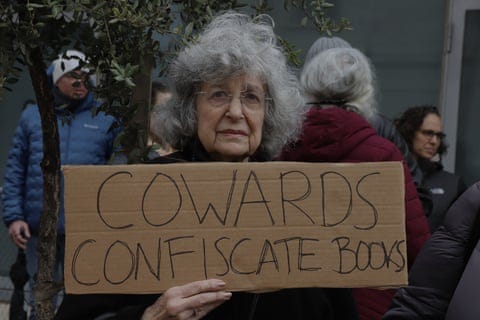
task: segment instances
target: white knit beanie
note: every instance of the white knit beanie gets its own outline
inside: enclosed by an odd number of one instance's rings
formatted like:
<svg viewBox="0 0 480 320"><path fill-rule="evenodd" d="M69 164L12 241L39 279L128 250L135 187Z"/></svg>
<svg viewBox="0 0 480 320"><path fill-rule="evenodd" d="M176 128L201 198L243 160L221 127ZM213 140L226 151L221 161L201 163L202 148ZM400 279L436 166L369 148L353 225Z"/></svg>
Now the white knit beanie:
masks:
<svg viewBox="0 0 480 320"><path fill-rule="evenodd" d="M52 62L53 66L53 72L52 76L53 82L55 85L59 79L64 75L80 67L80 59L83 63L87 63L88 61L84 53L76 50L68 50L63 54L59 55L57 59ZM81 71L88 73L89 69L85 67L81 67Z"/></svg>

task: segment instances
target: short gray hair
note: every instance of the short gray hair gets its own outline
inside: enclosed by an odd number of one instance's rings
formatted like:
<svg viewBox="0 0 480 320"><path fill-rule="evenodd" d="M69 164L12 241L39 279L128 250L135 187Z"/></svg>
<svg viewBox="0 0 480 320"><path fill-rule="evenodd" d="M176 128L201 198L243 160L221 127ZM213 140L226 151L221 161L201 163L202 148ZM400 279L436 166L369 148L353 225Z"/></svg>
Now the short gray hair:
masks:
<svg viewBox="0 0 480 320"><path fill-rule="evenodd" d="M159 134L176 149L182 150L197 135L197 117L195 105L195 94L202 83L220 83L228 78L245 74L259 77L266 84L267 96L272 99L266 101L265 116L263 125L262 140L258 151L270 159L277 155L285 144L296 139L300 131L304 113L304 102L298 81L293 70L288 67L283 50L277 44L276 37L273 31L273 20L265 14L253 19L244 14L228 12L215 18L206 28L197 41L184 48L170 66L169 74L172 90L172 99L159 111L157 127Z"/></svg>
<svg viewBox="0 0 480 320"><path fill-rule="evenodd" d="M342 38L334 36L330 37L326 36L322 36L317 39L311 46L307 52L304 61L304 65L307 65L310 61L312 59L317 55L322 52L329 49L336 48L351 48L352 46L347 41Z"/></svg>
<svg viewBox="0 0 480 320"><path fill-rule="evenodd" d="M375 76L371 65L367 57L357 49L344 47L346 48L332 48L319 53L304 67L300 79L301 84L308 102L318 102L335 100L342 101L347 105L356 107L361 115L363 115L368 121L376 112L375 89Z"/></svg>

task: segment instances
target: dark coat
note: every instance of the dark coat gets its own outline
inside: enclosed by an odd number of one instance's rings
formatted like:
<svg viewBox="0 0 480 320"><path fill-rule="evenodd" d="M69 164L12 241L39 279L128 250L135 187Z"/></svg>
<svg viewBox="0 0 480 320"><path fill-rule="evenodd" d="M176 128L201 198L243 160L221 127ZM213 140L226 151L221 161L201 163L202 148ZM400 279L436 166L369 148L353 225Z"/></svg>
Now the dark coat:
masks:
<svg viewBox="0 0 480 320"><path fill-rule="evenodd" d="M302 289L288 289L260 294L243 292L234 292L232 298L208 314L204 319L213 320L235 320L264 319L289 320L293 319L304 320L353 320L358 319L352 295L351 290L343 289L300 288ZM145 295L142 302L142 296L126 295L66 295L55 318L57 320L84 320L93 319L103 313L111 312L112 316L104 319L116 320L123 319L127 320L140 319L145 309L154 302L158 295ZM190 147L182 152L176 152L167 156L161 157L148 161L148 163L169 163L197 161L211 161L201 145L194 142ZM265 160L260 156L256 154L256 160Z"/></svg>
<svg viewBox="0 0 480 320"><path fill-rule="evenodd" d="M293 146L282 153L280 160L294 161L331 162L355 162L402 161L404 167L407 249L408 264L410 267L421 248L430 235L427 221L412 178L408 167L403 162L402 154L393 143L379 136L365 119L357 113L339 108L332 108L326 109L312 108L307 115L300 140ZM354 289L354 296L361 319L380 319L391 303L394 294L394 290Z"/></svg>
<svg viewBox="0 0 480 320"><path fill-rule="evenodd" d="M447 212L443 223L427 242L417 258L409 274L409 285L397 291L392 306L384 316L383 320L445 319L448 310L447 319L480 319L479 305L477 300L479 284L478 269L470 270L477 264L480 257L480 251L472 249L478 245L480 230L480 182L477 182L464 192L454 203Z"/></svg>
<svg viewBox="0 0 480 320"><path fill-rule="evenodd" d="M431 211L428 215L428 220L432 233L442 224L446 212L453 202L466 190L466 186L460 177L452 173L443 170L443 166L439 162L435 162L420 159L418 163L423 172L424 176L423 184L429 191L432 197L432 202L433 206Z"/></svg>

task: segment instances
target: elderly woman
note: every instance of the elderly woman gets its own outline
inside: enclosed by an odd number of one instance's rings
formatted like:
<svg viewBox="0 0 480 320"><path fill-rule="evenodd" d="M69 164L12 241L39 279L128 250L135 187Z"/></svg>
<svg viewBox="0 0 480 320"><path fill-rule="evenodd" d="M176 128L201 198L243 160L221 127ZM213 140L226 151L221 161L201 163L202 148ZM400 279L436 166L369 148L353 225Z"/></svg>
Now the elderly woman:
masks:
<svg viewBox="0 0 480 320"><path fill-rule="evenodd" d="M440 160L442 155L446 152L446 146L444 139L443 127L439 111L435 106L427 105L422 106L415 106L407 109L399 118L395 120L395 124L407 143L412 153L416 158L419 165L423 173L423 183L430 192L432 196L433 207L428 217L431 230L433 232L441 225L446 212L450 206L465 190L466 186L459 176L444 170Z"/></svg>
<svg viewBox="0 0 480 320"><path fill-rule="evenodd" d="M226 14L214 20L195 43L181 51L170 67L170 78L172 82L172 97L166 105L158 111L158 121L156 130L161 137L179 151L169 157L174 161L179 158L188 161L261 161L270 160L279 153L283 145L298 134L303 115L303 102L295 76L288 68L282 51L275 43L275 36L271 26L260 19L253 21L248 20L246 16L238 14Z"/></svg>
<svg viewBox="0 0 480 320"><path fill-rule="evenodd" d="M325 50L318 54L304 66L301 76L301 83L309 108L300 139L282 153L280 160L322 162L366 162L389 161L403 161L402 154L392 142L379 136L371 126L367 120L375 115L375 101L374 78L368 59L357 49L345 47ZM408 167L404 164L405 191L406 225L408 266L410 266L430 234L426 218ZM361 319L369 320L380 319L390 305L394 294L394 290L354 289L354 298Z"/></svg>
<svg viewBox="0 0 480 320"><path fill-rule="evenodd" d="M178 151L166 156L153 159L153 163L165 163L194 161L223 161L234 162L271 160L280 152L284 144L296 138L302 124L304 103L295 75L287 66L283 51L277 46L270 19L258 18L252 21L247 15L227 13L214 19L196 41L179 53L178 58L171 64L170 73L172 96L166 105L159 110L157 130L163 139ZM151 296L145 297L143 303L132 305L133 301L117 295L114 303L108 303L116 309L114 319L178 319L315 319L357 319L350 290L344 289L325 289L317 288L289 289L266 293L228 292L228 284L219 279L207 279L168 289L151 304ZM111 297L98 298L111 301Z"/></svg>

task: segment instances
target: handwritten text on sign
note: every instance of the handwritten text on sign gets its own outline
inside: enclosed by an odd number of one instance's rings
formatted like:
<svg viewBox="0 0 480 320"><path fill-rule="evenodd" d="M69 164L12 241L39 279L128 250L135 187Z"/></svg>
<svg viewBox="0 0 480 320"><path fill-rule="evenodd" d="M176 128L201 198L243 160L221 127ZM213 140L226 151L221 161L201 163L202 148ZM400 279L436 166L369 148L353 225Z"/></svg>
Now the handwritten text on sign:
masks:
<svg viewBox="0 0 480 320"><path fill-rule="evenodd" d="M64 166L65 185L66 231L65 285L68 293L138 293L161 292L172 286L207 278L219 278L226 281L230 290L257 290L296 287L341 287L394 286L406 284L406 264L404 220L404 182L402 165L396 162L353 164L271 162L267 163L187 163L168 165L78 166Z"/></svg>

